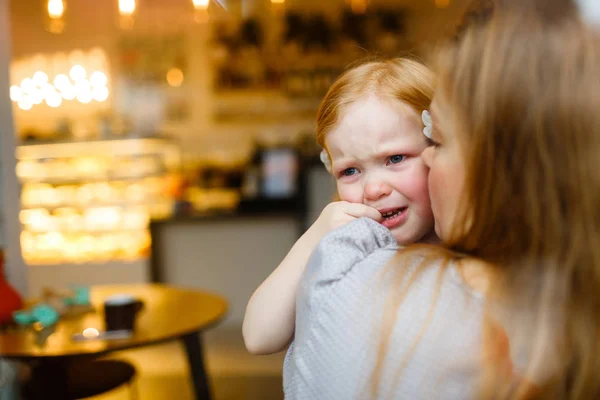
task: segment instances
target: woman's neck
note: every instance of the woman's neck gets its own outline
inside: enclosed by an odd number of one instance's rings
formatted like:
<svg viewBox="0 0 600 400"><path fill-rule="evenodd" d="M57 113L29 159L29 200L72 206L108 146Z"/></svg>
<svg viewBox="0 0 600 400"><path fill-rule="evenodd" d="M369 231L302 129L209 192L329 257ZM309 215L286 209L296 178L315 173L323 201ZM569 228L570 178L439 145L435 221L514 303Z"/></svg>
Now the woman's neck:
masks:
<svg viewBox="0 0 600 400"><path fill-rule="evenodd" d="M438 236L436 234L434 230L432 230L428 233L418 241L418 243L431 244L440 244L440 240Z"/></svg>

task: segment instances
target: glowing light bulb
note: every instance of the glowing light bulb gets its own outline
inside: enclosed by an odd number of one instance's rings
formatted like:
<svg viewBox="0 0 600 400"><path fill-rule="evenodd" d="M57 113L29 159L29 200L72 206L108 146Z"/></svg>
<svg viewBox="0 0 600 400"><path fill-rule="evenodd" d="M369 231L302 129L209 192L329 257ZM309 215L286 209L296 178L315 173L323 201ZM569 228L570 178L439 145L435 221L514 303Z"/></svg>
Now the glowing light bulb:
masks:
<svg viewBox="0 0 600 400"><path fill-rule="evenodd" d="M93 72L90 78L90 82L92 86L96 87L97 86L106 86L107 82L107 77L105 73L98 71L94 71L96 72Z"/></svg>
<svg viewBox="0 0 600 400"><path fill-rule="evenodd" d="M41 104L44 99L44 95L42 91L42 90L35 89L29 93L29 97L32 103L36 105Z"/></svg>
<svg viewBox="0 0 600 400"><path fill-rule="evenodd" d="M195 9L199 9L204 10L208 8L209 4L209 0L192 0L192 2L194 6Z"/></svg>
<svg viewBox="0 0 600 400"><path fill-rule="evenodd" d="M87 104L91 102L92 100L92 95L91 91L85 91L77 93L76 97L78 101L84 104Z"/></svg>
<svg viewBox="0 0 600 400"><path fill-rule="evenodd" d="M65 9L65 5L63 1L64 0L49 0L47 6L48 14L51 19L58 19L62 18Z"/></svg>
<svg viewBox="0 0 600 400"><path fill-rule="evenodd" d="M130 16L134 13L136 8L136 4L135 0L119 0L118 3L119 10L120 14L126 16Z"/></svg>
<svg viewBox="0 0 600 400"><path fill-rule="evenodd" d="M167 80L168 84L172 87L178 87L182 85L184 79L184 75L180 68L172 68L168 71L167 76Z"/></svg>
<svg viewBox="0 0 600 400"><path fill-rule="evenodd" d="M74 87L69 84L69 86L62 89L60 93L63 99L71 101L69 100L71 100L75 99L76 95L74 88Z"/></svg>
<svg viewBox="0 0 600 400"><path fill-rule="evenodd" d="M23 98L18 101L18 106L21 110L25 110L26 111L31 109L33 105L31 101L28 96L24 96Z"/></svg>
<svg viewBox="0 0 600 400"><path fill-rule="evenodd" d="M36 90L36 86L34 81L33 80L29 78L26 78L22 80L21 85L21 89L26 93L30 93Z"/></svg>
<svg viewBox="0 0 600 400"><path fill-rule="evenodd" d="M71 78L75 81L79 81L85 79L87 75L86 71L84 67L78 64L72 67L69 74Z"/></svg>
<svg viewBox="0 0 600 400"><path fill-rule="evenodd" d="M41 71L36 71L34 75L33 76L33 80L36 85L41 86L47 83L49 78L47 74Z"/></svg>
<svg viewBox="0 0 600 400"><path fill-rule="evenodd" d="M50 94L54 92L55 94L56 90L55 87L52 85L48 83L44 84L43 84L40 89L41 94L44 99L47 99Z"/></svg>
<svg viewBox="0 0 600 400"><path fill-rule="evenodd" d="M56 108L60 106L62 102L62 99L60 94L59 94L55 91L53 91L46 96L46 103L49 107Z"/></svg>
<svg viewBox="0 0 600 400"><path fill-rule="evenodd" d="M107 100L109 96L109 89L104 86L97 86L92 89L92 98L97 101L99 102L103 102Z"/></svg>
<svg viewBox="0 0 600 400"><path fill-rule="evenodd" d="M68 77L64 74L60 74L55 77L54 82L54 86L59 90L63 90L63 89L71 86L71 83Z"/></svg>
<svg viewBox="0 0 600 400"><path fill-rule="evenodd" d="M10 87L10 98L13 102L17 102L21 100L22 99L24 95L22 89L19 87L15 85L14 85Z"/></svg>

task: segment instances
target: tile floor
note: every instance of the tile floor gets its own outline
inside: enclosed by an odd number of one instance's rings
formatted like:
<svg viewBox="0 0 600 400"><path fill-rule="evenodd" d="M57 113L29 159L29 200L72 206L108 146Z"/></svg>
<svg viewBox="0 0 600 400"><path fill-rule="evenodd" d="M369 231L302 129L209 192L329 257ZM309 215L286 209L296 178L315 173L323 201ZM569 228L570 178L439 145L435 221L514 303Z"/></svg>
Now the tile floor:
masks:
<svg viewBox="0 0 600 400"><path fill-rule="evenodd" d="M206 362L215 400L283 400L281 377L282 364L285 353L258 357L250 355L246 352L241 335L241 328L218 328L205 334ZM138 373L135 383L138 394L137 400L186 400L194 398L183 346L176 342L113 354L112 357L128 360L136 366ZM123 400L132 398L127 388L121 388L108 394L94 397L93 400Z"/></svg>

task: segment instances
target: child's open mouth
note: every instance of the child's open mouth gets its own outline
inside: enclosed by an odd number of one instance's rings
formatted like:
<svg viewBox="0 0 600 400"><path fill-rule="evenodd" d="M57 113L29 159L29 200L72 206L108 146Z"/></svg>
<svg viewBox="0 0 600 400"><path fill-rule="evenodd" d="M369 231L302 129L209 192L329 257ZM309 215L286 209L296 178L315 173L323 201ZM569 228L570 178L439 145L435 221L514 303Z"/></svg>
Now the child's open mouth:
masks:
<svg viewBox="0 0 600 400"><path fill-rule="evenodd" d="M386 227L390 229L399 225L405 222L407 213L407 207L403 207L388 211L382 214L383 219L381 223Z"/></svg>

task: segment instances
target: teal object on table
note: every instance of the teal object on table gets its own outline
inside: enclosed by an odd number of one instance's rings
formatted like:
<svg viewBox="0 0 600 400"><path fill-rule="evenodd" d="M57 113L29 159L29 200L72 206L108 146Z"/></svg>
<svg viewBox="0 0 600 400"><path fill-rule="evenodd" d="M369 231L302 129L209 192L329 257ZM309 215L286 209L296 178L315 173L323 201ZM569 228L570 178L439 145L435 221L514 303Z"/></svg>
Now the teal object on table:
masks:
<svg viewBox="0 0 600 400"><path fill-rule="evenodd" d="M90 289L89 287L81 286L77 286L79 287L74 287L75 295L73 299L74 299L74 304L79 305L89 305L90 303Z"/></svg>
<svg viewBox="0 0 600 400"><path fill-rule="evenodd" d="M41 304L32 308L30 312L24 311L20 311L13 313L13 318L18 324L23 325L29 325L33 323L38 322L45 327L53 325L58 321L60 316L57 310L49 305L45 304Z"/></svg>
<svg viewBox="0 0 600 400"><path fill-rule="evenodd" d="M54 308L46 304L42 304L33 308L31 314L36 321L41 323L44 326L50 326L54 324L58 321L60 315Z"/></svg>
<svg viewBox="0 0 600 400"><path fill-rule="evenodd" d="M75 286L71 288L74 293L73 297L67 297L62 300L66 306L71 306L75 305L82 306L90 305L90 291L89 287L83 286Z"/></svg>
<svg viewBox="0 0 600 400"><path fill-rule="evenodd" d="M29 325L36 321L35 320L31 314L31 313L23 311L18 311L14 313L13 314L13 318L16 323L20 325Z"/></svg>

